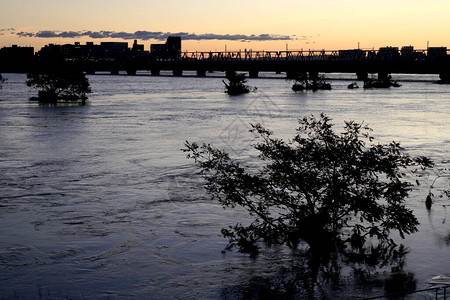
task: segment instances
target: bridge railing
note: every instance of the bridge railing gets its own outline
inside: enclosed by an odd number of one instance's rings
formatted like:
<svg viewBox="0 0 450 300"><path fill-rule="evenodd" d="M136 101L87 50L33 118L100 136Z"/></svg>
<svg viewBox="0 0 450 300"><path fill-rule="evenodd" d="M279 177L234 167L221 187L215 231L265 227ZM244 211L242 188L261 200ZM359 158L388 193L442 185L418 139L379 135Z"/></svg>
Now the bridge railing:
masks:
<svg viewBox="0 0 450 300"><path fill-rule="evenodd" d="M440 58L450 56L450 49L446 54L440 53L440 56L436 56L432 52L429 56L428 50L415 50L411 52L405 52L401 51L393 52L378 50L369 50L355 49L353 50L302 50L280 51L255 51L251 50L237 51L186 52L182 52L180 59L192 61L218 61L222 62L235 61L270 61L274 62L281 61L351 61L374 60L390 61L391 60L420 60Z"/></svg>

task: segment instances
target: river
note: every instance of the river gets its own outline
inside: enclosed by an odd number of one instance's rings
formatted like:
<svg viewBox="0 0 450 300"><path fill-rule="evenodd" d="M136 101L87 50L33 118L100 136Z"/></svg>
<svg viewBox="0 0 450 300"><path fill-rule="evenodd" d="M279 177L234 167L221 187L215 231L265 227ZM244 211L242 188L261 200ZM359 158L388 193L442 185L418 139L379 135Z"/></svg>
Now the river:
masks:
<svg viewBox="0 0 450 300"><path fill-rule="evenodd" d="M248 84L258 88L257 92L239 96L228 96L224 91L221 74L213 73L206 78L138 75L102 75L88 76L92 89L87 105L51 107L28 101L36 92L25 85L25 74L2 74L7 79L0 94L0 299L114 299L125 298L148 299L242 299L258 277L262 280L277 273L280 265L289 260L289 252L282 249L268 250L255 259L236 252L222 252L228 242L220 235L220 229L247 218L242 211L225 210L206 196L194 165L181 150L186 140L211 143L245 162L255 156L250 145L256 140L248 130L250 123L260 123L274 131L276 136L288 139L294 136L298 118L323 112L333 119L337 132L346 120L363 121L373 128L373 136L380 142L399 141L412 155L426 155L433 159L439 168L450 168L450 85L434 84L438 76L392 74L403 85L399 88L381 89L346 89L353 76L344 74L330 74L332 91L296 93L291 90L292 83L281 78L265 78L249 79ZM430 184L435 177L431 176L412 192L406 203L415 213L420 222L419 231L402 241L409 249L405 269L415 274L418 288L427 288L430 277L450 273L450 219L446 220L449 198L436 198L430 213L426 210L424 201ZM382 291L376 289L366 290L355 287L339 291L336 297L350 297L377 295ZM434 191L448 187L448 180L437 179Z"/></svg>

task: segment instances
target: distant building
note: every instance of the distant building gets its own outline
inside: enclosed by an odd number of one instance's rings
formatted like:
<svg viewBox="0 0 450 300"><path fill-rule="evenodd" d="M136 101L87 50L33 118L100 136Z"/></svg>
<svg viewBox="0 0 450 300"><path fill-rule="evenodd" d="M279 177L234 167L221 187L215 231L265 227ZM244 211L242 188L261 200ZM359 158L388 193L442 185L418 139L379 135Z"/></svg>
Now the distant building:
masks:
<svg viewBox="0 0 450 300"><path fill-rule="evenodd" d="M181 37L169 36L166 43L167 47L167 51L170 58L180 58L181 56Z"/></svg>
<svg viewBox="0 0 450 300"><path fill-rule="evenodd" d="M34 47L22 47L15 45L11 47L4 47L0 49L0 72L14 72L18 71L22 72L26 71L30 66L34 60Z"/></svg>
<svg viewBox="0 0 450 300"><path fill-rule="evenodd" d="M3 60L21 61L32 60L34 56L34 48L32 47L21 47L16 45L12 45L12 47L4 47L0 49L0 58L5 59Z"/></svg>
<svg viewBox="0 0 450 300"><path fill-rule="evenodd" d="M77 42L74 44L59 45L51 44L47 45L40 50L37 55L41 61L58 61L62 60L67 61L83 60L102 61L106 60L111 61L120 61L134 59L138 59L141 61L149 58L149 52L144 50L144 45L137 44L137 40L135 40L131 49L128 47L128 43L124 42L101 42L99 46L91 42L86 42L85 46Z"/></svg>
<svg viewBox="0 0 450 300"><path fill-rule="evenodd" d="M137 40L134 40L134 42L132 46L132 51L135 52L144 51L144 45L142 44L137 44Z"/></svg>
<svg viewBox="0 0 450 300"><path fill-rule="evenodd" d="M378 56L385 57L396 57L400 55L398 47L393 47L389 46L387 47L383 47L379 48L378 52Z"/></svg>
<svg viewBox="0 0 450 300"><path fill-rule="evenodd" d="M427 57L430 58L435 59L439 59L446 58L447 56L447 48L445 47L429 47L427 50Z"/></svg>
<svg viewBox="0 0 450 300"><path fill-rule="evenodd" d="M110 60L121 60L127 57L128 51L129 51L128 47L128 43L124 42L101 42L100 46L99 51L100 58Z"/></svg>
<svg viewBox="0 0 450 300"><path fill-rule="evenodd" d="M165 44L151 44L150 49L151 47L150 55L151 53L152 58L157 59L177 59L181 58L181 37L169 36Z"/></svg>
<svg viewBox="0 0 450 300"><path fill-rule="evenodd" d="M403 46L401 49L401 56L412 56L414 53L414 47L412 46Z"/></svg>
<svg viewBox="0 0 450 300"><path fill-rule="evenodd" d="M401 55L402 59L411 60L421 60L425 58L425 55L423 51L415 51L413 46L403 46L401 49Z"/></svg>
<svg viewBox="0 0 450 300"><path fill-rule="evenodd" d="M58 61L81 60L81 52L80 43L73 44L75 45L70 44L60 45L50 44L45 46L39 51L37 53L39 60L44 61Z"/></svg>
<svg viewBox="0 0 450 300"><path fill-rule="evenodd" d="M150 54L153 59L165 59L167 56L167 49L166 44L151 44L150 49Z"/></svg>
<svg viewBox="0 0 450 300"><path fill-rule="evenodd" d="M339 52L338 53L340 58L345 59L349 59L361 58L365 57L365 53L363 50L359 49L355 49L351 50L339 50Z"/></svg>

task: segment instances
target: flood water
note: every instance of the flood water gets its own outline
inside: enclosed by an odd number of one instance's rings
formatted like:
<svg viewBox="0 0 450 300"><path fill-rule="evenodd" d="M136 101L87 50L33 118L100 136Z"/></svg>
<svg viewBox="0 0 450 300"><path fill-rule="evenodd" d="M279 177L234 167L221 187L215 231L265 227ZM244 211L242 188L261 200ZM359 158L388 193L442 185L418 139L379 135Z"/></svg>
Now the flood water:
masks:
<svg viewBox="0 0 450 300"><path fill-rule="evenodd" d="M86 106L49 107L27 100L37 92L25 85L26 76L22 74L2 74L7 80L0 91L0 299L219 299L242 299L256 280L276 275L280 266L289 262L290 254L286 249L268 249L255 259L236 252L222 252L228 241L221 236L220 229L246 219L246 214L239 210L225 210L205 194L195 166L180 149L186 140L211 143L245 162L253 161L255 154L249 146L257 140L248 130L250 123L260 123L274 131L276 136L287 139L294 136L298 118L323 112L333 119L337 131L342 128L344 120L365 121L372 129L377 142L399 141L411 155L426 155L433 159L439 168L450 168L450 85L435 85L436 76L393 75L403 87L377 90L347 89L353 75L331 74L332 91L294 93L291 89L292 82L281 79L249 79L248 84L258 87L258 92L240 96L227 96L220 74L214 73L205 78L160 76L88 76L93 91ZM436 198L430 213L426 210L424 202L430 183L436 176L431 176L412 192L407 204L415 213L421 224L418 232L401 241L409 248L405 269L415 274L418 288L427 288L430 277L450 273L450 215L448 197ZM337 298L379 295L381 290L348 287L335 293ZM448 187L448 179L436 180L435 191Z"/></svg>

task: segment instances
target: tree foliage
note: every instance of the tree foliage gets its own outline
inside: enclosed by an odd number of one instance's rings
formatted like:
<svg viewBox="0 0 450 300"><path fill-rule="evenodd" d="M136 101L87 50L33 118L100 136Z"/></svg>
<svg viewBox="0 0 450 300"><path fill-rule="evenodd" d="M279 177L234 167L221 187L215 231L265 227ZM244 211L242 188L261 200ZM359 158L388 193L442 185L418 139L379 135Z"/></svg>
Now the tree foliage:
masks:
<svg viewBox="0 0 450 300"><path fill-rule="evenodd" d="M33 87L39 89L37 100L45 102L55 102L59 100L86 100L87 98L86 94L91 92L89 82L84 73L79 70L68 69L60 70L55 69L50 70L27 73L27 86Z"/></svg>
<svg viewBox="0 0 450 300"><path fill-rule="evenodd" d="M205 179L207 192L225 207L242 206L250 215L249 224L238 224L222 229L222 234L229 239L228 249L235 246L242 252L257 254L263 241L267 245L285 245L293 249L305 242L314 253L327 253L336 250L358 260L359 255L367 261L384 251L391 251L396 246L391 236L391 231L397 231L401 237L417 231L418 222L412 211L405 206L405 201L413 186L407 178L420 168L424 169L434 164L426 157L411 157L395 141L388 144L372 144L374 138L370 135L371 130L368 126L351 121L345 123L344 131L339 134L335 133L329 117L321 113L320 118L306 117L300 120L296 136L289 142L273 137L273 133L259 124L251 126L261 139L254 147L259 151L260 165L258 169L243 166L224 151L214 148L209 145L186 142L184 151L198 164Z"/></svg>
<svg viewBox="0 0 450 300"><path fill-rule="evenodd" d="M298 73L294 73L293 75L294 83L292 87L293 92L294 91L306 91L310 90L314 91L321 90L331 90L331 84L326 82L326 78L322 75L317 77L313 77L311 81L308 80L308 77L306 73L302 73L300 72Z"/></svg>
<svg viewBox="0 0 450 300"><path fill-rule="evenodd" d="M228 79L229 83L224 82L226 89L226 93L233 95L248 93L250 92L250 87L246 84L247 80L246 79L246 75L243 73L237 73L234 71L227 71L226 74L226 78Z"/></svg>

